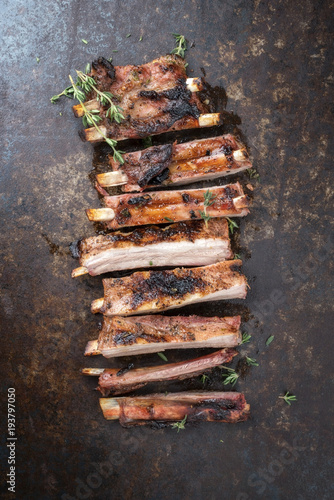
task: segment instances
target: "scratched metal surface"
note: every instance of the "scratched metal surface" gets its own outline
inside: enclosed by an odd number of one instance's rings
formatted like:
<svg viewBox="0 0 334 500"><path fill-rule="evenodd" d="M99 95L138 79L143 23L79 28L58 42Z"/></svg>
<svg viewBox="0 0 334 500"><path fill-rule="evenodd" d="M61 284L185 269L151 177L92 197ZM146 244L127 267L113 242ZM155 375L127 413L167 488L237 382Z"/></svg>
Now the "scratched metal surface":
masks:
<svg viewBox="0 0 334 500"><path fill-rule="evenodd" d="M29 0L1 1L2 42L0 83L2 123L1 217L0 250L2 265L1 317L2 337L2 411L8 386L17 388L17 498L24 499L190 499L333 499L330 470L330 425L333 420L333 407L329 403L333 314L330 293L333 245L330 234L332 126L330 97L333 92L333 52L329 52L332 26L330 1L190 1L180 2L69 0L47 2ZM88 176L92 168L93 148L78 139L79 121L74 119L69 100L52 106L48 98L67 85L67 75L99 55L113 56L115 64L144 63L173 48L172 31L184 34L194 45L187 53L189 75L200 75L203 67L211 85L224 87L228 97L227 110L237 115L261 182L253 181L255 199L251 215L241 222L240 251L251 286L247 301L196 307L204 315L240 310L248 321L243 327L253 334L252 341L240 350L239 360L246 355L256 358L260 366L249 369L237 386L251 405L252 420L238 425L211 424L188 427L179 433L171 429L136 428L128 430L102 419L94 380L83 378L78 371L85 366L124 366L125 360L84 359L83 352L86 342L96 337L98 319L88 311L91 300L101 295L101 278L70 279L70 272L75 265L67 246L77 238L94 234L83 209L99 205ZM148 388L166 390L203 387L199 380ZM290 408L278 397L288 390L299 398ZM137 358L136 365L161 363L156 355ZM223 387L217 372L208 384L207 389ZM171 361L193 356L195 352L167 354ZM7 449L3 446L1 459L7 473ZM264 341L275 334L274 342L267 348ZM4 498L14 498L4 489Z"/></svg>

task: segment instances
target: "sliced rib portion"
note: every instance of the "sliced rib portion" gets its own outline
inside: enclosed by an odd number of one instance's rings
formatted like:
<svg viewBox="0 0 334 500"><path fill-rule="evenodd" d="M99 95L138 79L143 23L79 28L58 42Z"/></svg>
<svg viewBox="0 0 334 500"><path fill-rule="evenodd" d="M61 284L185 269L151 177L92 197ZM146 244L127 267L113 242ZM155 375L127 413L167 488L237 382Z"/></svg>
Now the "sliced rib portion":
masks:
<svg viewBox="0 0 334 500"><path fill-rule="evenodd" d="M238 353L233 349L224 349L214 353L191 360L151 367L125 370L113 369L107 369L101 370L87 368L82 370L83 374L96 376L100 370L98 390L103 396L122 394L136 390L152 382L158 382L172 380L181 380L197 376L225 363L229 363Z"/></svg>
<svg viewBox="0 0 334 500"><path fill-rule="evenodd" d="M204 81L201 77L197 77L193 78L186 78L186 88L191 92L198 92L204 89L205 86ZM90 111L98 109L103 109L103 105L101 105L101 102L96 99L92 99L85 102L84 105L87 110ZM72 107L75 116L79 118L84 116L84 110L81 104L77 104ZM125 67L119 67L115 66L115 72L119 74ZM140 82L133 80L133 81L137 86L137 93L140 87ZM169 80L169 85L171 85L173 81ZM174 85L178 85L177 79L174 84ZM147 86L142 88L147 90Z"/></svg>
<svg viewBox="0 0 334 500"><path fill-rule="evenodd" d="M102 134L94 127L82 130L79 134L83 140L94 143L104 141L104 136L119 141L127 139L138 139L167 132L200 128L212 127L223 123L220 113L205 113L199 115L197 118L186 116L176 121L170 126L162 121L160 117L156 119L136 120L124 122L119 125L114 122L108 127L104 125L98 125Z"/></svg>
<svg viewBox="0 0 334 500"><path fill-rule="evenodd" d="M90 74L94 79L98 90L111 93L113 102L121 108L124 119L119 123L110 120L106 115L108 105L98 106L102 120L99 126L107 136L117 140L125 138L144 137L153 134L162 133L174 127L183 127L185 120L198 120L201 113L205 113L207 109L198 97L197 92L204 84L200 81L191 81L187 83L185 61L177 55L167 55L140 66L114 66L107 60L101 57L92 63L92 70ZM102 140L97 137L93 138L88 128L84 133L85 140ZM88 97L91 101L88 106L96 106L96 96L92 91ZM73 107L76 116L82 115L82 105Z"/></svg>
<svg viewBox="0 0 334 500"><path fill-rule="evenodd" d="M91 309L93 313L100 312L108 316L120 315L124 316L162 311L199 302L238 298L245 298L247 293L247 282L245 276L240 273L241 260L231 260L203 267L191 268L177 268L173 270L136 272L127 277L106 279L103 280L104 292L104 298L93 302Z"/></svg>
<svg viewBox="0 0 334 500"><path fill-rule="evenodd" d="M119 316L109 317L105 316L98 340L88 342L85 353L86 356L101 354L106 358L151 353L174 349L212 348L235 347L241 343L240 325L241 321L240 316L224 317L178 316L144 315L140 316L123 317Z"/></svg>
<svg viewBox="0 0 334 500"><path fill-rule="evenodd" d="M107 209L90 209L86 210L89 220L106 222L109 217L106 228L115 229L122 227L173 222L195 219L202 219L205 212L211 217L241 217L247 215L249 203L248 199L239 183L222 186L218 186L207 189L199 189L168 191L156 191L139 195L126 194L117 196L105 196L104 199ZM206 199L208 192L211 197L209 206L205 206Z"/></svg>
<svg viewBox="0 0 334 500"><path fill-rule="evenodd" d="M193 422L210 421L234 423L247 420L249 417L250 406L246 402L243 394L234 392L208 392L201 391L197 392L185 392L165 394L154 394L146 396L110 398L100 398L100 404L104 417L108 420L119 420L120 424L125 427L133 425L144 425L153 421L162 422L181 421L187 416L186 422Z"/></svg>
<svg viewBox="0 0 334 500"><path fill-rule="evenodd" d="M82 268L80 274L76 268L72 273L73 277L82 274L88 273L93 276L108 272L127 269L132 269L144 267L183 266L207 265L228 259L232 257L227 221L223 219L214 219L206 226L203 220L181 222L162 228L158 226L147 226L138 228L131 232L118 231L107 235L101 235L81 240L78 244L79 261Z"/></svg>
<svg viewBox="0 0 334 500"><path fill-rule="evenodd" d="M146 188L161 185L177 185L204 180L212 179L236 173L251 167L246 148L231 134L214 138L202 139L180 144L170 144L159 146L153 146L142 151L137 151L123 155L124 164L122 165L110 157L109 162L113 171L97 175L97 181L100 186L107 187L121 185L124 192L141 191Z"/></svg>

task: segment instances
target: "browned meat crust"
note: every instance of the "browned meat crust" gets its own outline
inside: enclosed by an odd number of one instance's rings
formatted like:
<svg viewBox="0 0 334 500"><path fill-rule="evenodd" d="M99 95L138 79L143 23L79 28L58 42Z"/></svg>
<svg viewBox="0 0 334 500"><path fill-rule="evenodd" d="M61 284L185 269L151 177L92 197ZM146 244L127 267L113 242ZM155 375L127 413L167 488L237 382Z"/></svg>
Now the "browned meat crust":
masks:
<svg viewBox="0 0 334 500"><path fill-rule="evenodd" d="M146 187L151 187L158 185L180 184L188 182L193 182L207 178L212 179L244 170L252 166L245 147L233 136L229 134L213 138L197 140L185 143L150 147L142 151L137 151L123 155L124 164L122 165L110 156L109 160L112 170L126 176L127 180L126 184L121 187L124 192L141 191Z"/></svg>
<svg viewBox="0 0 334 500"><path fill-rule="evenodd" d="M159 58L149 63L138 66L131 65L125 66L114 66L104 58L100 58L93 62L91 76L96 80L98 90L112 92L114 103L122 108L125 119L119 124L105 117L107 106L103 107L100 114L103 119L100 125L107 128L107 136L117 140L125 137L132 138L145 137L152 134L162 133L174 126L178 126L178 122L187 119L197 120L200 114L206 111L198 96L187 89L186 82L186 76L185 61L177 55L167 55ZM88 98L94 98L94 92Z"/></svg>
<svg viewBox="0 0 334 500"><path fill-rule="evenodd" d="M203 220L181 222L162 228L158 226L150 226L140 227L131 232L118 231L107 235L101 235L81 240L78 244L78 249L81 266L84 266L91 275L96 275L117 270L145 267L149 265L155 267L170 266L172 262L174 266L182 265L186 266L205 265L231 258L232 254L228 231L228 225L226 219L212 219L207 227Z"/></svg>
<svg viewBox="0 0 334 500"><path fill-rule="evenodd" d="M223 349L223 350L191 360L151 367L126 370L125 372L117 369L105 369L99 378L99 384L98 389L104 397L112 394L123 394L140 388L151 382L165 381L170 380L180 380L197 376L210 370L215 367L231 361L238 353L233 349Z"/></svg>
<svg viewBox="0 0 334 500"><path fill-rule="evenodd" d="M199 189L168 191L156 191L145 194L139 195L126 194L118 196L105 196L104 200L107 207L112 209L114 213L114 218L105 225L110 229L117 229L122 227L151 224L160 224L168 222L175 222L184 220L201 219L204 211L212 217L226 217L243 216L249 214L248 205L248 199L239 183L223 186L213 187L208 190L212 193L212 203L208 208L204 205L207 189ZM91 214L95 210L87 210L87 216L91 219Z"/></svg>
<svg viewBox="0 0 334 500"><path fill-rule="evenodd" d="M125 167L123 170L127 175L129 184L138 184L139 190L141 190L148 186L154 178L160 174L170 165L172 156L172 144L168 144L164 145L151 147L141 153L139 162L131 162L131 158L127 157Z"/></svg>
<svg viewBox="0 0 334 500"><path fill-rule="evenodd" d="M112 317L104 316L102 328L98 340L88 342L85 353L86 356L100 354L108 358L138 354L144 354L174 349L235 347L241 343L240 325L241 321L240 316L218 318L220 317L180 316L143 315L126 317L116 316Z"/></svg>
<svg viewBox="0 0 334 500"><path fill-rule="evenodd" d="M186 269L178 268L168 271L153 271L137 272L127 277L107 279L103 279L104 293L103 305L96 309L95 302L92 303L92 312L101 312L107 316L122 315L126 316L154 311L160 311L183 306L188 304L210 300L220 300L226 298L245 298L247 291L247 280L240 272L241 260L233 260L218 263L209 266Z"/></svg>

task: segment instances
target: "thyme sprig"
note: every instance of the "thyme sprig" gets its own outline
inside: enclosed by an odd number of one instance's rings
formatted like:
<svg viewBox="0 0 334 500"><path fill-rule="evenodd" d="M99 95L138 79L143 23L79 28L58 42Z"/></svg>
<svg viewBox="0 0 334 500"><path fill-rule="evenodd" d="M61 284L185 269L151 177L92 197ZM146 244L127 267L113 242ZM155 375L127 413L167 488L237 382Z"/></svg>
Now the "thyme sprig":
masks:
<svg viewBox="0 0 334 500"><path fill-rule="evenodd" d="M117 141L106 137L98 125L102 120L99 109L88 110L84 103L86 100L86 95L93 90L96 94L96 99L103 105L108 106L106 113L106 117L119 124L124 118L121 107L115 104L112 100L114 96L109 92L101 92L96 86L94 78L88 75L91 70L90 64L87 64L85 68L85 73L81 71L76 70L77 76L77 80L75 84L73 78L69 76L70 81L72 85L68 87L59 94L54 96L50 99L53 104L62 96L65 96L69 98L74 98L78 100L84 112L82 120L85 127L93 125L102 136L108 145L113 149L113 159L123 165L124 162L121 152L116 149Z"/></svg>
<svg viewBox="0 0 334 500"><path fill-rule="evenodd" d="M171 427L177 429L177 433L178 432L182 429L185 429L185 425L187 418L187 414L182 421L173 423Z"/></svg>
<svg viewBox="0 0 334 500"><path fill-rule="evenodd" d="M204 221L207 228L208 224L208 222L212 217L208 214L207 213L207 208L213 204L216 197L211 191L207 190L204 194L204 211L199 211L201 217Z"/></svg>
<svg viewBox="0 0 334 500"><path fill-rule="evenodd" d="M73 99L74 90L72 85L63 90L60 94L52 96L50 100L53 104L54 103L62 96L69 97L67 98Z"/></svg>
<svg viewBox="0 0 334 500"><path fill-rule="evenodd" d="M226 220L227 220L230 233L232 234L234 233L234 229L238 228L239 227L237 223L233 220L227 217L226 216Z"/></svg>
<svg viewBox="0 0 334 500"><path fill-rule="evenodd" d="M290 406L291 406L291 402L296 401L297 401L297 399L295 395L291 395L288 390L284 396L280 396L278 397L282 399Z"/></svg>
<svg viewBox="0 0 334 500"><path fill-rule="evenodd" d="M183 58L185 57L185 53L187 49L187 43L185 37L182 35L177 34L173 33L174 39L175 37L176 46L172 51L171 53L174 54L178 55Z"/></svg>
<svg viewBox="0 0 334 500"><path fill-rule="evenodd" d="M88 110L84 103L86 97L84 91L79 88L74 82L70 74L69 78L72 84L73 90L73 96L78 100L81 105L84 112L83 121L84 126L90 125L95 127L98 132L102 135L108 145L112 148L113 152L113 156L114 160L122 164L124 163L122 155L123 152L116 150L117 141L106 137L98 125L98 124L102 119L99 114L99 110Z"/></svg>
<svg viewBox="0 0 334 500"><path fill-rule="evenodd" d="M92 90L96 92L96 99L101 102L102 105L108 105L109 107L106 112L106 116L113 120L119 123L124 119L122 112L123 111L117 104L116 106L112 100L114 96L109 92L102 92L97 89L95 80L91 77L84 73L76 70L78 77L82 87L86 93L90 92Z"/></svg>
<svg viewBox="0 0 334 500"><path fill-rule="evenodd" d="M259 179L260 177L259 173L257 172L255 168L251 168L247 169L247 171L248 174L250 179Z"/></svg>
<svg viewBox="0 0 334 500"><path fill-rule="evenodd" d="M255 359L251 358L246 356L246 363L250 366L259 366L259 365Z"/></svg>
<svg viewBox="0 0 334 500"><path fill-rule="evenodd" d="M250 342L250 340L252 336L249 334L245 332L243 332L242 335L242 339L241 344L244 344Z"/></svg>
<svg viewBox="0 0 334 500"><path fill-rule="evenodd" d="M222 375L224 378L225 379L223 383L226 385L231 384L232 386L233 387L236 383L239 377L239 376L234 369L232 369L224 366L221 368L223 368L229 372L230 373L223 373Z"/></svg>

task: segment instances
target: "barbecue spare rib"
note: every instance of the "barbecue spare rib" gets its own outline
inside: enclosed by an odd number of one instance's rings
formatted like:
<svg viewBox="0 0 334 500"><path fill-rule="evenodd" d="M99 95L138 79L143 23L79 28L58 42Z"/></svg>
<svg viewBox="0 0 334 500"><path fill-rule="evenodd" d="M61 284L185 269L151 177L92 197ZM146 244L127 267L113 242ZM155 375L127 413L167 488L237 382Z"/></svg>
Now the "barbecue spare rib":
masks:
<svg viewBox="0 0 334 500"><path fill-rule="evenodd" d="M86 356L101 354L106 358L151 353L174 349L213 348L234 347L240 344L242 339L240 330L241 316L218 318L220 317L181 316L143 315L126 317L118 316L108 317L104 315L102 327L98 340L88 342L85 352Z"/></svg>
<svg viewBox="0 0 334 500"><path fill-rule="evenodd" d="M110 156L109 161L112 171L97 175L97 183L103 187L108 187L121 185L124 192L130 192L141 191L148 187L174 185L178 185L205 180L211 180L223 176L234 174L252 167L245 147L231 134L218 137L198 140L180 144L169 144L158 146L153 146L145 150L128 153L123 155L124 164L117 162Z"/></svg>
<svg viewBox="0 0 334 500"><path fill-rule="evenodd" d="M101 235L81 240L77 246L81 268L73 269L72 278L88 273L93 276L108 272L146 267L181 266L196 266L207 265L226 260L231 258L233 254L231 250L228 226L226 219L214 219L207 225L201 220L180 222L163 228L156 226L148 226L137 228L131 232L118 231L105 235Z"/></svg>
<svg viewBox="0 0 334 500"><path fill-rule="evenodd" d="M203 88L203 83L201 79L187 79L184 59L176 55L166 55L146 64L139 66L113 66L111 62L102 57L93 61L90 76L94 78L97 90L111 93L113 102L121 108L124 119L119 123L112 121L106 116L107 106L102 105L97 99L94 90L88 96L89 101L83 104L87 110L99 110L102 120L99 124L99 129L109 138L117 140L140 138L169 131L215 125L219 123L219 114L207 114L208 109L201 101L197 92ZM83 139L91 142L102 141L103 137L96 128L90 128L83 131L81 135ZM84 111L80 103L72 108L76 117L81 117Z"/></svg>
<svg viewBox="0 0 334 500"><path fill-rule="evenodd" d="M130 397L100 398L100 404L104 417L108 420L119 420L120 424L125 427L136 425L152 424L152 420L158 423L181 421L186 418L186 422L201 422L205 421L234 423L248 420L250 407L246 402L243 394L235 392L208 392L200 391L198 392L186 392L163 394L153 394L145 396Z"/></svg>
<svg viewBox="0 0 334 500"><path fill-rule="evenodd" d="M241 217L247 215L249 203L248 199L239 183L222 186L218 186L207 189L198 189L171 191L154 191L149 193L137 195L127 194L116 196L105 196L104 201L107 208L85 210L89 220L104 222L109 229L117 229L123 227L152 224L158 224L195 219L204 219L214 217Z"/></svg>
<svg viewBox="0 0 334 500"><path fill-rule="evenodd" d="M99 376L99 382L98 389L103 396L116 395L131 392L140 388L151 382L158 382L174 380L181 380L194 377L199 375L225 363L229 363L238 353L235 349L224 349L217 352L191 360L157 366L134 369L130 368L120 369L111 369L86 368L82 370L83 375Z"/></svg>
<svg viewBox="0 0 334 500"><path fill-rule="evenodd" d="M205 301L239 298L245 298L247 293L247 282L245 276L240 273L241 260L231 260L203 267L189 268L177 268L173 270L136 272L129 276L122 278L103 279L104 293L104 298L93 301L91 308L93 313L100 312L108 316L120 315L125 316L137 314L144 314L150 312L157 312Z"/></svg>

